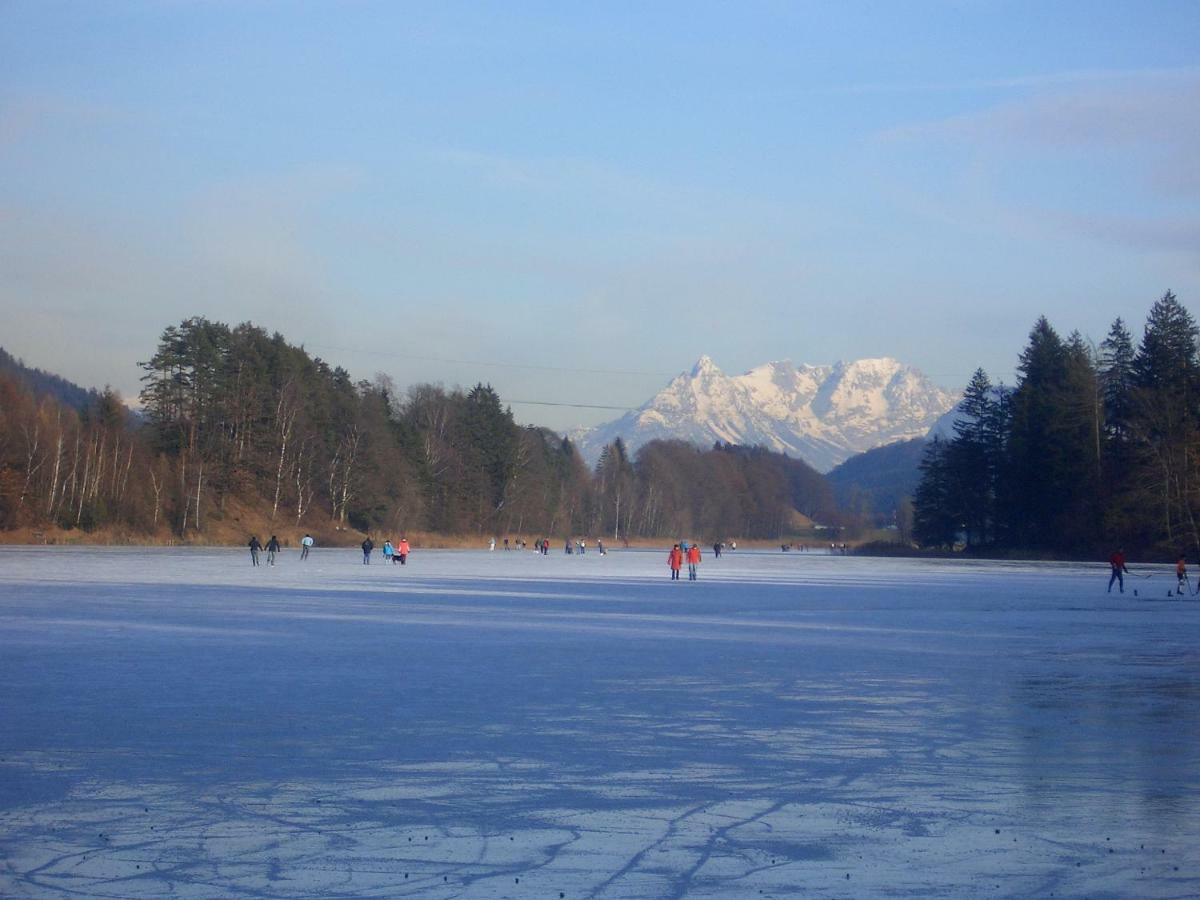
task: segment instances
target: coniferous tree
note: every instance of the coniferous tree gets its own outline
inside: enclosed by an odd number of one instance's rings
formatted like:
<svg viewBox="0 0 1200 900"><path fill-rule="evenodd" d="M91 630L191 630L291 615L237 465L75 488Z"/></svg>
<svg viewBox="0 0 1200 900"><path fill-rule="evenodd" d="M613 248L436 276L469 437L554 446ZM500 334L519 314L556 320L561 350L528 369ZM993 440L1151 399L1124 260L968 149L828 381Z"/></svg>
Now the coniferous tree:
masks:
<svg viewBox="0 0 1200 900"><path fill-rule="evenodd" d="M1121 318L1117 318L1113 323L1107 336L1100 346L1100 376L1104 405L1105 432L1111 443L1119 444L1126 442L1132 410L1132 392L1135 386L1135 352L1132 337Z"/></svg>
<svg viewBox="0 0 1200 900"><path fill-rule="evenodd" d="M967 547L973 547L989 543L993 535L995 489L998 449L994 441L995 401L990 380L982 369L977 369L965 390L953 428L955 436L945 449L946 488L949 511L963 526Z"/></svg>
<svg viewBox="0 0 1200 900"><path fill-rule="evenodd" d="M1085 489L1079 474L1079 456L1087 448L1080 445L1077 428L1061 416L1072 363L1068 348L1043 316L1035 325L1017 368L1021 377L1012 395L1010 432L1002 477L1002 507L1007 533L1017 546L1036 549L1064 547L1078 543L1067 514L1077 491Z"/></svg>
<svg viewBox="0 0 1200 900"><path fill-rule="evenodd" d="M1170 290L1152 306L1133 364L1135 391L1131 429L1134 439L1135 471L1131 486L1135 496L1151 511L1143 538L1159 544L1173 547L1185 541L1200 551L1200 537L1196 509L1199 504L1200 475L1195 435L1200 421L1200 365L1197 358L1197 324Z"/></svg>
<svg viewBox="0 0 1200 900"><path fill-rule="evenodd" d="M948 443L936 437L928 446L924 457L920 465L921 477L913 497L913 536L920 545L927 547L952 548L956 541L961 524L955 516L953 479L948 462Z"/></svg>

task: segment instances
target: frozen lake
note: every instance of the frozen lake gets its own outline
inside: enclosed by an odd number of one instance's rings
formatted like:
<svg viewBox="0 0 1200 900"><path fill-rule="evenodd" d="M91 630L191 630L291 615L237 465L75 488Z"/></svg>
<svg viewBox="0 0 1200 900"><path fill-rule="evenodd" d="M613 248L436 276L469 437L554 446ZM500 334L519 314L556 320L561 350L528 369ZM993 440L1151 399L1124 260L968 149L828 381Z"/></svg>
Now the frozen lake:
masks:
<svg viewBox="0 0 1200 900"><path fill-rule="evenodd" d="M243 550L0 548L0 895L22 897L683 897L1200 897L1200 602L1167 601L1168 567L1106 595L1107 565L944 563L740 551L702 562L699 582L669 582L664 553L415 552L408 566L362 565L359 551L317 549L305 563L289 550L275 567L252 568Z"/></svg>

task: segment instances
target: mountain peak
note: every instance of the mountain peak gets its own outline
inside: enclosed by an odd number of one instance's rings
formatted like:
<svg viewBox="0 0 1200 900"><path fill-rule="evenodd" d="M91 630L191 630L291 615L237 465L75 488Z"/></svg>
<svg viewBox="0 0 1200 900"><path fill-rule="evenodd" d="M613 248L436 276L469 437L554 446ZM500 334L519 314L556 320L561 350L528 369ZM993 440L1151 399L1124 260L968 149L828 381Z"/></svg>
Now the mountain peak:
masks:
<svg viewBox="0 0 1200 900"><path fill-rule="evenodd" d="M824 472L853 455L892 442L925 435L935 421L954 406L958 397L938 388L914 368L889 357L837 362L834 366L795 365L790 359L765 363L738 376L726 376L707 354L700 356L689 373L682 373L640 408L616 420L581 433L577 444L589 460L617 436L623 437L630 452L655 439L676 439L710 447L714 441L762 446L800 458Z"/></svg>
<svg viewBox="0 0 1200 900"><path fill-rule="evenodd" d="M718 375L723 374L712 359L706 354L700 356L690 372L690 376L694 378L703 375L717 374Z"/></svg>

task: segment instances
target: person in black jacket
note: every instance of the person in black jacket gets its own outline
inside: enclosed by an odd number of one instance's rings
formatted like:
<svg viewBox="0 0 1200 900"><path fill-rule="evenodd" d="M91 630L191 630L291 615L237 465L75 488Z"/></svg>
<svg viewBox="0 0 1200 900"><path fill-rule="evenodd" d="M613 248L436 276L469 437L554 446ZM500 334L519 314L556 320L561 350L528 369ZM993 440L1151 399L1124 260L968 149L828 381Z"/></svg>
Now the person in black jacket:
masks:
<svg viewBox="0 0 1200 900"><path fill-rule="evenodd" d="M374 547L374 545L369 536L362 543L363 557L363 564L366 565L370 563L370 555Z"/></svg>
<svg viewBox="0 0 1200 900"><path fill-rule="evenodd" d="M268 563L270 566L274 566L276 553L280 550L280 545L275 535L272 535L266 547L268 558Z"/></svg>
<svg viewBox="0 0 1200 900"><path fill-rule="evenodd" d="M250 550L253 566L259 566L259 551L263 548L256 536L252 536L249 542L248 546Z"/></svg>

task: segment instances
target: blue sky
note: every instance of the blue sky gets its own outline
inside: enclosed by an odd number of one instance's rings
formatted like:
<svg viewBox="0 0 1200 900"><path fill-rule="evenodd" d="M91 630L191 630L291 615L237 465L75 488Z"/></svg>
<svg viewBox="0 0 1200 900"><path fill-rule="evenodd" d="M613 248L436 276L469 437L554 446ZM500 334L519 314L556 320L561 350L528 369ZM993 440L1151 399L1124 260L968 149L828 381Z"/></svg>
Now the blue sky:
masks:
<svg viewBox="0 0 1200 900"><path fill-rule="evenodd" d="M946 386L962 386L977 366L1006 381L1036 317L1100 341L1117 315L1139 330L1150 304L1169 287L1193 309L1200 281L1200 7L1195 2L631 3L536 3L6 2L0 6L0 344L30 364L136 396L140 369L165 327L191 315L263 325L363 379L387 372L397 383L494 384L520 420L559 428L613 418L616 411L526 404L520 401L634 407L705 353L731 374L776 358L819 364L885 354L918 366Z"/></svg>

